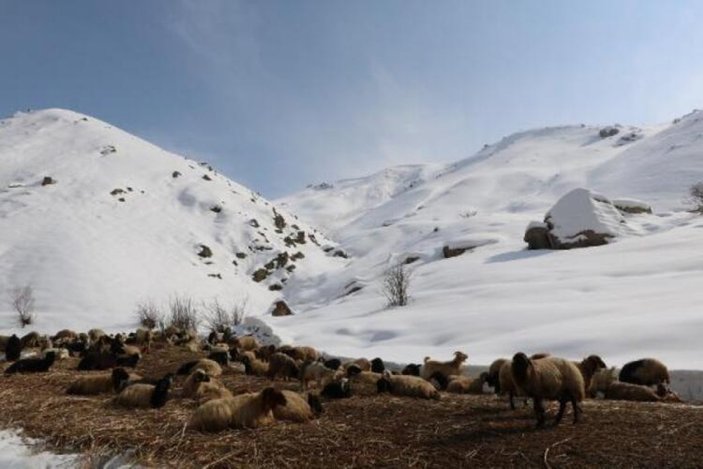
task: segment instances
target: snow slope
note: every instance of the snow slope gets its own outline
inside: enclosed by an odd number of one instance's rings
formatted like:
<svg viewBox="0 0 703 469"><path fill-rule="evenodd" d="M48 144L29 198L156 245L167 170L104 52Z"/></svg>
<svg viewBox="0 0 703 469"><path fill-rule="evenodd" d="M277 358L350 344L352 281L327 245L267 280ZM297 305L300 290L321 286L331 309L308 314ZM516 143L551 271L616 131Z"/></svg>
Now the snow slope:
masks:
<svg viewBox="0 0 703 469"><path fill-rule="evenodd" d="M274 300L286 292L269 291L270 284L284 286L288 278L318 274L341 262L322 251L309 237L311 233L319 243L332 244L315 230L246 188L227 179L208 166L174 155L101 121L70 111L54 109L20 114L0 122L0 285L7 289L32 284L37 298L37 329L51 331L66 327L83 328L98 326L123 329L135 327L134 304L149 299L162 305L175 295L187 296L199 303L217 298L224 304L248 299L251 314L263 314ZM253 281L252 274L284 252L289 255L285 266L272 265L267 278L259 283ZM15 326L4 291L0 295L0 333ZM51 177L56 183L42 186L43 178ZM289 258L300 251L304 258Z"/></svg>
<svg viewBox="0 0 703 469"><path fill-rule="evenodd" d="M693 182L703 180L703 113L694 112L673 123L644 128L620 127L617 135L601 139L598 126L575 126L539 129L512 135L465 160L440 168L422 167L422 179L379 204L369 183L394 169L358 180L359 188L350 187L351 182L323 190L309 189L277 201L312 224L328 227L327 234L355 257L342 269L296 282L289 295L301 316L277 319L271 324L293 341L309 343L344 354L377 355L400 361L421 361L424 356L449 357L456 348L467 351L472 363L490 363L493 359L523 350L529 352L546 351L575 358L598 352L612 365L643 356L658 356L674 368L701 368L698 331L703 324L703 292L695 287L703 282L703 219L686 211L686 190ZM654 214L623 215L629 229L608 246L567 251L526 251L522 235L531 220L542 220L549 209L565 194L581 186L612 199L636 198L653 205ZM379 289L384 270L406 259L413 276L411 305L403 308L387 309ZM459 257L443 259L442 247L475 247ZM354 194L353 217L344 213L346 194ZM362 288L346 296L353 286Z"/></svg>

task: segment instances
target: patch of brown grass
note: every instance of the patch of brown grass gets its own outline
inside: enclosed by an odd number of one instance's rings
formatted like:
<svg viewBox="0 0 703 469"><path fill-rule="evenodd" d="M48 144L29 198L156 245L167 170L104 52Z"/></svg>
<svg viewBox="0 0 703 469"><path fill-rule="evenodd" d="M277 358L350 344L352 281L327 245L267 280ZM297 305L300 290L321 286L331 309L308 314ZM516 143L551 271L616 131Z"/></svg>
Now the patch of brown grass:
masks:
<svg viewBox="0 0 703 469"><path fill-rule="evenodd" d="M76 358L58 363L49 373L6 376L0 377L0 428L19 427L30 437L43 438L53 450L86 452L91 458L131 451L141 464L189 468L194 467L465 467L630 467L635 466L698 467L703 449L703 408L684 405L597 401L585 401L583 421L573 426L568 412L561 426L536 431L531 407L511 411L493 396L443 395L440 401L380 396L365 398L358 397L326 403L324 415L309 424L280 423L254 430L232 430L214 434L205 434L184 429L196 405L193 401L178 397L184 377L178 377L172 398L162 409L128 410L112 406L110 395L87 397L65 395L65 389L76 376L88 373L75 371ZM177 348L154 348L140 363L136 371L144 376L159 377L199 355ZM259 390L271 383L266 379L232 374L226 371L222 380L235 393ZM277 381L279 388L297 389L297 383Z"/></svg>

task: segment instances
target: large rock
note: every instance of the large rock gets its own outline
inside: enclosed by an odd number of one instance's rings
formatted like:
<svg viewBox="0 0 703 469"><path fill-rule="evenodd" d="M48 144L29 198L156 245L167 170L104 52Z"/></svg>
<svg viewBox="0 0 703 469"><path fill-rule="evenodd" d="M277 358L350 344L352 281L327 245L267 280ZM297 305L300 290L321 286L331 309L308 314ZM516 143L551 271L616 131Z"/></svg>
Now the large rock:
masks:
<svg viewBox="0 0 703 469"><path fill-rule="evenodd" d="M282 300L278 300L273 306L271 312L271 316L284 316L293 315L293 313L289 306Z"/></svg>
<svg viewBox="0 0 703 469"><path fill-rule="evenodd" d="M620 210L608 199L601 195L593 193L586 189L575 189L562 197L545 216L544 223L533 222L528 225L524 238L530 249L566 249L604 245L608 243L617 237L632 231L629 227Z"/></svg>

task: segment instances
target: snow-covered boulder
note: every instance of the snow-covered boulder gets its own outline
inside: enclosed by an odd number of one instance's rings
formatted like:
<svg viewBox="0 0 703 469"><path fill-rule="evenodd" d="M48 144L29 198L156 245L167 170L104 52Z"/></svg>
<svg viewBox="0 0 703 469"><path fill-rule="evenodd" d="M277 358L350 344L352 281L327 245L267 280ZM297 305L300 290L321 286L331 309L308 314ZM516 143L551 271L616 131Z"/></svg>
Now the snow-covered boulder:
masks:
<svg viewBox="0 0 703 469"><path fill-rule="evenodd" d="M525 240L529 245L530 249L540 249L547 245L552 249L568 249L582 247L598 246L609 243L613 239L629 231L626 220L618 209L608 198L585 189L580 188L573 190L565 195L547 212L543 225L535 222L529 224L525 234ZM546 228L547 243L544 239L544 232Z"/></svg>

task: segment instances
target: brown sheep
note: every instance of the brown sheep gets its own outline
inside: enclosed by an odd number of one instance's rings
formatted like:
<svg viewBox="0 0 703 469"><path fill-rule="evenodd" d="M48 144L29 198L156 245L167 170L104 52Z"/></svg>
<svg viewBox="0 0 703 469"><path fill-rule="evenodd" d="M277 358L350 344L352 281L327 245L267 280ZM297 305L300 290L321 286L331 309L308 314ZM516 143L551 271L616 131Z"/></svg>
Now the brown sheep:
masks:
<svg viewBox="0 0 703 469"><path fill-rule="evenodd" d="M210 382L210 376L206 372L199 368L193 371L186 379L183 384L181 392L181 396L184 398L190 398L194 397L198 389L202 383L206 382Z"/></svg>
<svg viewBox="0 0 703 469"><path fill-rule="evenodd" d="M446 391L450 393L463 394L483 394L483 386L487 379L489 372L482 372L478 378L472 380L470 377L461 375L461 376L454 375L450 376Z"/></svg>
<svg viewBox="0 0 703 469"><path fill-rule="evenodd" d="M47 337L43 337L38 332L32 331L23 336L21 339L22 348L41 348L45 342L48 346L49 341L51 340Z"/></svg>
<svg viewBox="0 0 703 469"><path fill-rule="evenodd" d="M103 330L95 328L88 330L88 336L90 343L94 343L98 341L102 336L106 336L106 334Z"/></svg>
<svg viewBox="0 0 703 469"><path fill-rule="evenodd" d="M302 365L302 369L300 372L300 378L303 390L307 389L310 382L314 381L321 390L326 384L335 379L339 372L326 367L322 362L315 361L313 362L307 362Z"/></svg>
<svg viewBox="0 0 703 469"><path fill-rule="evenodd" d="M486 383L494 389L496 394L501 394L499 375L501 367L507 362L509 362L509 360L505 358L500 358L492 362L489 368L486 380Z"/></svg>
<svg viewBox="0 0 703 469"><path fill-rule="evenodd" d="M258 359L252 351L247 351L242 354L241 361L245 367L245 373L248 375L260 376L264 376L268 373L269 365L268 363Z"/></svg>
<svg viewBox="0 0 703 469"><path fill-rule="evenodd" d="M663 363L656 359L650 358L646 358L627 363L622 368L619 375L619 381L626 383L636 384L648 386L662 384L670 384L670 376L667 368Z"/></svg>
<svg viewBox="0 0 703 469"><path fill-rule="evenodd" d="M238 395L233 397L211 400L201 405L196 410L189 423L191 429L206 431L219 431L228 428L254 428L273 422L272 412L276 407L286 405L287 401L283 393L269 386L258 393L250 393Z"/></svg>
<svg viewBox="0 0 703 469"><path fill-rule="evenodd" d="M587 389L587 395L591 398L596 398L599 392L604 393L612 382L617 381L617 375L615 372L615 367L610 367L612 368L599 369L592 377L590 385Z"/></svg>
<svg viewBox="0 0 703 469"><path fill-rule="evenodd" d="M542 403L544 399L559 401L560 407L555 422L559 423L563 416L567 402L571 402L574 415L574 424L578 421L579 414L583 412L578 404L585 398L584 380L581 373L575 364L567 360L550 356L542 359L530 359L523 353L517 353L513 358L511 367L512 377L518 388L524 390L528 396L533 398L538 427L543 426L545 421L545 411Z"/></svg>
<svg viewBox="0 0 703 469"><path fill-rule="evenodd" d="M57 332L51 339L54 344L58 346L59 345L72 342L78 339L78 335L75 331L64 329Z"/></svg>
<svg viewBox="0 0 703 469"><path fill-rule="evenodd" d="M168 397L168 392L172 382L172 375L168 375L160 380L154 385L150 384L135 384L128 386L121 391L114 401L119 406L130 408L158 408L164 406Z"/></svg>
<svg viewBox="0 0 703 469"><path fill-rule="evenodd" d="M599 370L607 368L607 367L603 360L597 355L591 355L585 358L580 362L575 362L575 363L581 372L584 379L585 388L587 391L590 387L592 378Z"/></svg>
<svg viewBox="0 0 703 469"><path fill-rule="evenodd" d="M243 336L234 339L233 344L235 347L241 351L254 351L260 348L260 345L255 337L251 336Z"/></svg>
<svg viewBox="0 0 703 469"><path fill-rule="evenodd" d="M421 369L420 377L426 380L428 380L436 374L443 376L445 379L452 375L461 375L461 365L468 359L467 355L460 351L456 351L454 354L455 356L453 360L446 362L441 362L432 360L428 357L425 357L424 364Z"/></svg>
<svg viewBox="0 0 703 469"><path fill-rule="evenodd" d="M369 360L365 358L361 358L348 362L343 365L345 370L345 371L349 369L349 367L354 366L358 366L361 370L362 371L366 372L371 370L371 364Z"/></svg>
<svg viewBox="0 0 703 469"><path fill-rule="evenodd" d="M377 393L389 392L394 395L401 396L414 397L428 399L439 399L440 395L436 388L427 381L419 377L407 375L392 375L387 370L377 382Z"/></svg>
<svg viewBox="0 0 703 469"><path fill-rule="evenodd" d="M380 374L367 371L359 371L358 367L350 367L347 374L349 381L350 388L352 388L355 395L364 396L372 396L378 394L378 389L377 382L384 376ZM401 375L404 376L411 376L409 375Z"/></svg>
<svg viewBox="0 0 703 469"><path fill-rule="evenodd" d="M647 386L613 381L604 392L605 399L614 400L621 400L647 402L658 402L662 400L662 397L657 394L653 389Z"/></svg>
<svg viewBox="0 0 703 469"><path fill-rule="evenodd" d="M273 345L260 346L255 352L255 357L262 360L269 360L272 355L277 352L276 347Z"/></svg>
<svg viewBox="0 0 703 469"><path fill-rule="evenodd" d="M207 382L203 382L198 386L194 396L195 400L199 403L201 403L216 399L232 397L232 393L221 383L215 380L211 380Z"/></svg>
<svg viewBox="0 0 703 469"><path fill-rule="evenodd" d="M320 354L315 348L308 346L298 346L293 349L293 358L297 360L304 361L316 361L320 358Z"/></svg>
<svg viewBox="0 0 703 469"><path fill-rule="evenodd" d="M512 361L508 360L500 369L499 374L499 380L501 392L501 395L507 395L508 397L510 408L515 411L514 397L526 397L525 393L515 384L512 374ZM524 403L527 403L526 398Z"/></svg>
<svg viewBox="0 0 703 469"><path fill-rule="evenodd" d="M287 355L280 353L274 353L270 358L268 367L267 376L270 379L275 379L276 377L280 377L284 379L298 379L300 375L300 367L296 361Z"/></svg>
<svg viewBox="0 0 703 469"><path fill-rule="evenodd" d="M222 375L222 369L220 365L216 362L207 358L203 358L198 360L192 368L192 372L199 369L207 373L208 376L213 377L217 377Z"/></svg>
<svg viewBox="0 0 703 469"><path fill-rule="evenodd" d="M282 420L300 423L306 422L315 418L315 414L308 401L299 394L293 391L287 390L283 390L282 393L285 397L286 401L285 405L275 407L273 411L273 415L276 420Z"/></svg>
<svg viewBox="0 0 703 469"><path fill-rule="evenodd" d="M122 389L124 384L129 381L130 377L128 373L122 368L116 368L109 374L105 374L82 376L78 377L67 389L67 394L80 395L94 395L98 394L118 392Z"/></svg>

